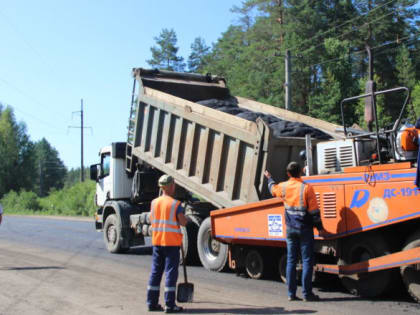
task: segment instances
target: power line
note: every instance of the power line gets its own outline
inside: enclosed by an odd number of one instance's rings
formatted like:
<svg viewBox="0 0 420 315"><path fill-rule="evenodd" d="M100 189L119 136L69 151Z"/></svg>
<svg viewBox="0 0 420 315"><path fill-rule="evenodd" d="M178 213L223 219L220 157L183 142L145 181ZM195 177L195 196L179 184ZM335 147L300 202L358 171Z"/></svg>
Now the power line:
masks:
<svg viewBox="0 0 420 315"><path fill-rule="evenodd" d="M17 111L25 115L30 117L35 120L44 125L55 130L56 131L62 129L54 125L39 118L34 115L22 110L14 104L10 106L15 109ZM38 103L37 104L42 107L45 107L45 105L36 100L33 96L30 96L9 82L5 80L2 78L0 78L0 81L7 85L8 85L13 88L20 94L32 102ZM66 134L63 132L59 134ZM59 115L58 112L57 115Z"/></svg>
<svg viewBox="0 0 420 315"><path fill-rule="evenodd" d="M358 30L362 28L378 21L386 17L399 11L399 9L392 11L380 17L379 18L364 24L340 35L333 39L338 39ZM313 46L307 49L300 53L301 54L303 54L309 51L310 50L314 49L323 45L326 43L322 42L321 43L315 46Z"/></svg>
<svg viewBox="0 0 420 315"><path fill-rule="evenodd" d="M414 38L412 38L412 35L408 36L395 40L394 41L385 43L371 48L372 51L381 48L397 43L399 45L413 41L420 41L416 36L416 35L420 35L420 34L414 34ZM350 52L348 53L343 56L326 60L322 62L309 65L304 67L303 69L308 69L312 67L321 65L339 60L341 60L347 58L351 55L357 55L361 54L365 52L365 50L358 50L360 51ZM379 55L385 53L385 52L381 53L377 53L376 55ZM301 71L295 71L291 73L296 73ZM400 47L395 47L391 49L396 49Z"/></svg>
<svg viewBox="0 0 420 315"><path fill-rule="evenodd" d="M293 50L297 49L300 46L304 44L330 32L336 29L338 29L356 20L369 15L370 13L375 11L397 0L392 0L384 4L374 8L365 14L363 15L358 16L347 21L324 32L316 35L298 44L299 45L293 48L289 48L287 49Z"/></svg>

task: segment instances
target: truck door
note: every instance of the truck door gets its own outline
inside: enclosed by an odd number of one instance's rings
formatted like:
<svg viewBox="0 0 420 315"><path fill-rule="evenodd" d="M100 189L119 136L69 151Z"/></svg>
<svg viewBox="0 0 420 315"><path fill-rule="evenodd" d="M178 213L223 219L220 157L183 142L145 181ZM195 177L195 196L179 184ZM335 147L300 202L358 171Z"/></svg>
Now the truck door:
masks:
<svg viewBox="0 0 420 315"><path fill-rule="evenodd" d="M110 198L112 182L110 172L111 161L111 157L110 152L106 152L101 154L101 173L98 180L96 189L98 206L103 206L106 200Z"/></svg>

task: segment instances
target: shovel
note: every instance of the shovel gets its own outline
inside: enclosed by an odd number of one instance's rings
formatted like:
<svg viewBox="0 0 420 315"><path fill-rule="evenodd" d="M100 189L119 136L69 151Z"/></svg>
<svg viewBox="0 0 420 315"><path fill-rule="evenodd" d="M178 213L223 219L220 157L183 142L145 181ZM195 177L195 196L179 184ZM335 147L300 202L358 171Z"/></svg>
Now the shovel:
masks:
<svg viewBox="0 0 420 315"><path fill-rule="evenodd" d="M184 250L182 244L181 246L181 250L183 261L184 281L184 283L179 283L177 287L177 301L180 302L192 302L193 300L194 287L193 283L188 283L187 277L186 264Z"/></svg>

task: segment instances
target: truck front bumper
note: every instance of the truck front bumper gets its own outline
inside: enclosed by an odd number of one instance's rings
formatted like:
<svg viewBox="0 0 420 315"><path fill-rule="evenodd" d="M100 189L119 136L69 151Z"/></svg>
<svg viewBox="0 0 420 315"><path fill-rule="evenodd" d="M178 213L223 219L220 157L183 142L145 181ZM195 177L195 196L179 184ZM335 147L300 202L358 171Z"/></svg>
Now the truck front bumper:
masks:
<svg viewBox="0 0 420 315"><path fill-rule="evenodd" d="M95 212L94 217L95 223L95 227L97 231L102 231L103 229L103 218L102 214L98 214L98 212Z"/></svg>

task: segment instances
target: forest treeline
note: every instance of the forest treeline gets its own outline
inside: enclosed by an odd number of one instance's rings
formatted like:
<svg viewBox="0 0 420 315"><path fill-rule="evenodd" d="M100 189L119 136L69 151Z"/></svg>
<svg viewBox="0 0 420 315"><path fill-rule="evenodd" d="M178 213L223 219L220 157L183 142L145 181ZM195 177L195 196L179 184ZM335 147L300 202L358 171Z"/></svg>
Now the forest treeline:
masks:
<svg viewBox="0 0 420 315"><path fill-rule="evenodd" d="M35 211L58 214L85 215L93 213L94 203L94 192L95 186L94 182L78 183L80 179L80 168L67 170L57 151L45 138L35 142L31 140L24 122L16 122L13 107L0 104L0 202L8 213L15 212ZM84 169L87 176L88 169Z"/></svg>
<svg viewBox="0 0 420 315"><path fill-rule="evenodd" d="M209 46L202 37L198 36L191 45L189 55L185 58L179 55L176 30L165 28L155 38L155 44L151 49L151 58L146 62L153 68L200 73L210 73L225 77L232 94L280 107L285 107L285 55L290 52L291 73L291 110L335 123L341 124L340 101L347 97L364 93L369 71L366 47L370 47L374 58L374 78L378 91L404 85L410 89L411 95L405 117L412 124L420 115L420 10L414 8L416 0L245 0L231 9L237 18L221 35L217 41ZM58 152L45 138L35 142L31 141L24 123L16 121L12 107L0 104L0 198L6 209L29 209L54 213L84 215L93 213L95 183L91 181L78 184L80 169L68 170L60 158ZM404 100L403 92L377 97L379 127L388 127L399 114ZM345 106L346 125L364 126L364 102L360 101Z"/></svg>
<svg viewBox="0 0 420 315"><path fill-rule="evenodd" d="M152 57L148 62L151 67L170 70L217 74L225 77L232 94L285 108L285 55L288 50L291 56L291 110L335 123L341 123L340 101L347 97L363 94L368 76L368 59L365 47L370 46L374 59L374 71L377 91L406 85L411 91L411 98L406 116L412 120L420 116L420 33L419 10L414 8L417 0L325 0L321 1L305 0L246 0L232 10L237 16L236 22L229 27L216 42L208 47L202 37L197 37L191 45L191 54L185 59L178 55L177 38L175 29L163 29L155 39L156 45L151 48ZM377 104L380 127L390 125L400 112L405 97L402 93L378 97ZM345 107L346 125L357 124L364 127L363 101Z"/></svg>

